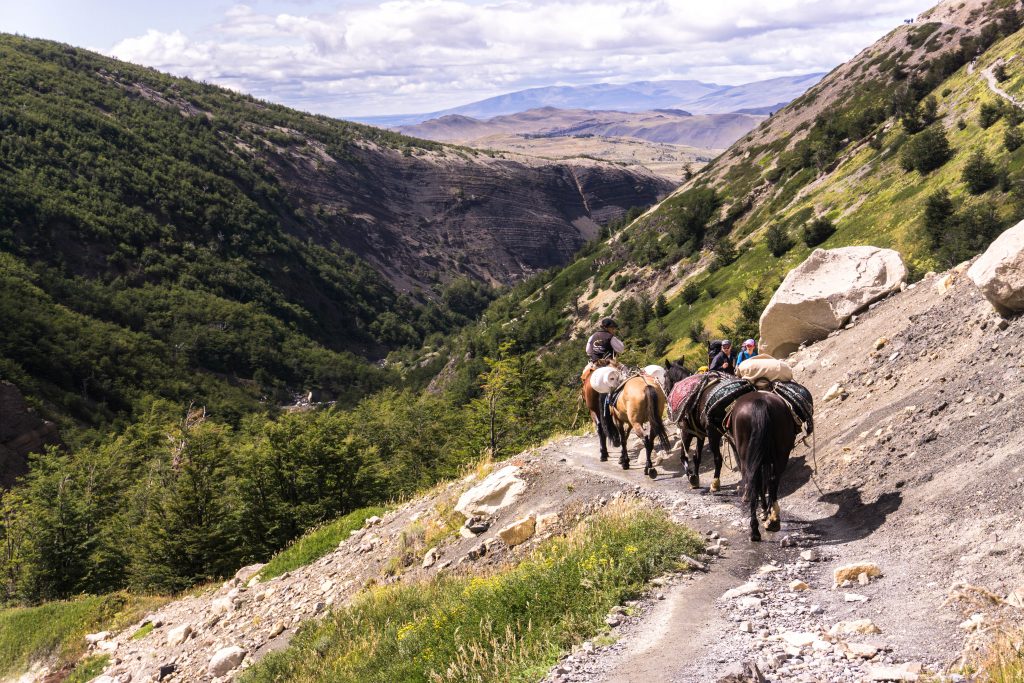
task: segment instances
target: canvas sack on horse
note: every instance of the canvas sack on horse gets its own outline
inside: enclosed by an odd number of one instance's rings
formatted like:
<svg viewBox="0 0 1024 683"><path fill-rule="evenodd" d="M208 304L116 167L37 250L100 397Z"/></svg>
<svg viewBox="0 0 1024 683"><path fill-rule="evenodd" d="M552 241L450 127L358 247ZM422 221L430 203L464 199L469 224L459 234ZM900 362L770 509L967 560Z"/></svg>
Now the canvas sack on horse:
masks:
<svg viewBox="0 0 1024 683"><path fill-rule="evenodd" d="M744 361L736 370L736 376L755 384L764 384L768 382L787 382L793 380L793 372L791 367L785 362L767 354L759 354Z"/></svg>
<svg viewBox="0 0 1024 683"><path fill-rule="evenodd" d="M617 367L604 367L594 370L589 379L590 384L593 389L599 393L606 394L611 392L622 384L622 373Z"/></svg>

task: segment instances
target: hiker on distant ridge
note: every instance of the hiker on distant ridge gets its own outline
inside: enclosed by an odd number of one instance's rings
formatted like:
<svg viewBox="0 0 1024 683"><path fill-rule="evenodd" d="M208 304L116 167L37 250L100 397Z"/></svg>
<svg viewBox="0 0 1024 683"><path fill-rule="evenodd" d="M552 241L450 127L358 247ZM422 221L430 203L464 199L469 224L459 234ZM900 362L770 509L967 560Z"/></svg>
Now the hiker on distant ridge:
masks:
<svg viewBox="0 0 1024 683"><path fill-rule="evenodd" d="M611 318L604 318L600 324L600 329L589 338L586 347L586 353L590 362L589 367L601 367L624 351L625 345L616 335L618 328L617 322Z"/></svg>
<svg viewBox="0 0 1024 683"><path fill-rule="evenodd" d="M731 345L731 341L727 339L721 341L721 348L717 355L711 360L710 371L724 372L730 374L735 374L735 355Z"/></svg>

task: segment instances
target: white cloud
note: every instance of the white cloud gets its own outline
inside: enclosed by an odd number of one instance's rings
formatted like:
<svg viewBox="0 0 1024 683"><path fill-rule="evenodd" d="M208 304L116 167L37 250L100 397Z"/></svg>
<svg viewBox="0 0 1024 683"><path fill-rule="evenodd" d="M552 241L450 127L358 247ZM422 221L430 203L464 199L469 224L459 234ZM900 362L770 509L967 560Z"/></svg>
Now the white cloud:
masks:
<svg viewBox="0 0 1024 683"><path fill-rule="evenodd" d="M886 0L870 3L847 0L728 0L716 3L705 0L561 0L553 3L539 0L393 0L321 13L298 14L294 2L287 13L262 12L241 4L229 9L218 23L195 35L153 30L117 43L110 52L116 57L251 92L256 96L329 114L357 115L436 110L524 87L604 81L622 82L660 78L697 78L732 83L829 69L858 52L901 20L931 6L929 0Z"/></svg>

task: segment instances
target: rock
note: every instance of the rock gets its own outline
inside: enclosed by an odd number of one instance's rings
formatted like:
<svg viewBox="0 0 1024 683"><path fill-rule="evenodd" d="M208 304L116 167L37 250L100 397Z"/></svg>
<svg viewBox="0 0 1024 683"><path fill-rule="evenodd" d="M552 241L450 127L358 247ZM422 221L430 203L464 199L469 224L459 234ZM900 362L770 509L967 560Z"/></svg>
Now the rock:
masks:
<svg viewBox="0 0 1024 683"><path fill-rule="evenodd" d="M869 576L867 572L861 572L857 578L858 584L864 586L869 584L870 580Z"/></svg>
<svg viewBox="0 0 1024 683"><path fill-rule="evenodd" d="M802 263L788 274L766 307L760 319L761 351L777 357L783 357L796 350L803 343L822 339L845 325L851 316L889 294L899 290L908 273L899 252L868 246L859 246L827 250L817 249Z"/></svg>
<svg viewBox="0 0 1024 683"><path fill-rule="evenodd" d="M974 613L966 620L959 624L959 628L968 632L972 632L982 628L985 622L985 618L983 614L979 613Z"/></svg>
<svg viewBox="0 0 1024 683"><path fill-rule="evenodd" d="M808 632L784 632L780 637L785 643L793 647L802 648L810 645L819 638L816 634Z"/></svg>
<svg viewBox="0 0 1024 683"><path fill-rule="evenodd" d="M278 621L272 627L268 634L268 638L275 638L282 633L283 633L286 628L286 624L282 621Z"/></svg>
<svg viewBox="0 0 1024 683"><path fill-rule="evenodd" d="M880 577L882 573L878 565L870 562L858 562L850 564L844 565L834 570L833 575L835 585L839 585L848 580L853 581L857 580L860 574L864 573L870 578Z"/></svg>
<svg viewBox="0 0 1024 683"><path fill-rule="evenodd" d="M208 670L209 674L214 678L218 678L225 675L240 664L246 655L246 651L242 648L238 646L228 646L218 650L209 661Z"/></svg>
<svg viewBox="0 0 1024 683"><path fill-rule="evenodd" d="M160 665L157 671L156 677L158 681L165 679L176 671L176 661L170 661Z"/></svg>
<svg viewBox="0 0 1024 683"><path fill-rule="evenodd" d="M746 633L753 633L753 624L749 621L742 621L739 625L739 631Z"/></svg>
<svg viewBox="0 0 1024 683"><path fill-rule="evenodd" d="M232 598L226 596L214 600L211 604L211 612L215 615L222 615L233 611L235 606Z"/></svg>
<svg viewBox="0 0 1024 683"><path fill-rule="evenodd" d="M764 593L764 589L761 585L754 582L749 582L736 588L727 591L723 594L722 599L729 600L743 596L754 595L759 595Z"/></svg>
<svg viewBox="0 0 1024 683"><path fill-rule="evenodd" d="M753 609L761 607L762 601L760 598L752 596L745 596L738 599L736 603L737 607L743 610Z"/></svg>
<svg viewBox="0 0 1024 683"><path fill-rule="evenodd" d="M85 637L86 642L90 645L94 645L99 642L104 640L110 635L108 631L102 631L97 633L87 634Z"/></svg>
<svg viewBox="0 0 1024 683"><path fill-rule="evenodd" d="M486 532L490 527L490 522L478 516L471 516L463 526L475 535L479 535Z"/></svg>
<svg viewBox="0 0 1024 683"><path fill-rule="evenodd" d="M844 642L841 647L848 657L853 658L872 659L878 654L878 647L863 643L852 643Z"/></svg>
<svg viewBox="0 0 1024 683"><path fill-rule="evenodd" d="M1009 593L1006 598L1006 603L1019 609L1024 609L1024 586L1022 586Z"/></svg>
<svg viewBox="0 0 1024 683"><path fill-rule="evenodd" d="M805 582L801 580L795 580L789 583L789 589L792 591L805 591L810 589L809 585Z"/></svg>
<svg viewBox="0 0 1024 683"><path fill-rule="evenodd" d="M100 640L95 645L96 649L103 652L115 652L118 648L118 642L111 640Z"/></svg>
<svg viewBox="0 0 1024 683"><path fill-rule="evenodd" d="M192 634L193 630L190 624L184 624L169 630L166 639L166 644L170 647L176 647L184 643Z"/></svg>
<svg viewBox="0 0 1024 683"><path fill-rule="evenodd" d="M1024 220L1002 233L974 263L967 271L967 275L981 291L991 304L1003 315L1024 311Z"/></svg>
<svg viewBox="0 0 1024 683"><path fill-rule="evenodd" d="M435 547L429 549L424 556L422 564L422 568L428 568L432 566L436 563L438 555L437 548Z"/></svg>
<svg viewBox="0 0 1024 683"><path fill-rule="evenodd" d="M880 634L882 631L869 619L858 619L858 620L839 621L830 628L829 633L835 636L848 635L857 633L862 634Z"/></svg>
<svg viewBox="0 0 1024 683"><path fill-rule="evenodd" d="M554 528L558 524L559 516L556 512L541 514L536 516L536 534L542 534Z"/></svg>
<svg viewBox="0 0 1024 683"><path fill-rule="evenodd" d="M889 342L888 338L883 336L879 338L875 341L873 345L875 350L880 350Z"/></svg>
<svg viewBox="0 0 1024 683"><path fill-rule="evenodd" d="M831 386L826 392L823 397L823 402L827 402L836 398L840 398L847 393L844 387L841 384L837 383Z"/></svg>
<svg viewBox="0 0 1024 683"><path fill-rule="evenodd" d="M370 527L378 525L383 521L381 517L377 516L371 516L365 520L364 527Z"/></svg>
<svg viewBox="0 0 1024 683"><path fill-rule="evenodd" d="M618 614L611 614L606 617L605 622L609 627L616 627L622 623L622 616Z"/></svg>
<svg viewBox="0 0 1024 683"><path fill-rule="evenodd" d="M922 667L920 663L914 662L901 665L876 665L868 667L867 672L867 679L871 681L917 681Z"/></svg>
<svg viewBox="0 0 1024 683"><path fill-rule="evenodd" d="M816 549L813 548L808 550L802 551L800 554L800 558L805 561L810 562L816 562L820 560L820 552Z"/></svg>
<svg viewBox="0 0 1024 683"><path fill-rule="evenodd" d="M526 482L518 476L521 470L518 466L509 465L491 474L480 483L461 495L454 509L468 518L475 515L484 516L489 516L515 502L526 489Z"/></svg>
<svg viewBox="0 0 1024 683"><path fill-rule="evenodd" d="M860 594L854 593L844 593L844 602L864 602L868 601L868 597Z"/></svg>
<svg viewBox="0 0 1024 683"><path fill-rule="evenodd" d="M266 564L253 564L241 568L236 573L234 578L238 580L241 583L246 583L255 577L263 568Z"/></svg>
<svg viewBox="0 0 1024 683"><path fill-rule="evenodd" d="M498 533L499 537L509 546L515 546L523 543L531 538L535 534L536 528L536 518L533 514L514 522L502 529Z"/></svg>
<svg viewBox="0 0 1024 683"><path fill-rule="evenodd" d="M707 565L687 555L683 554L679 558L684 564L693 569L700 571L707 571Z"/></svg>

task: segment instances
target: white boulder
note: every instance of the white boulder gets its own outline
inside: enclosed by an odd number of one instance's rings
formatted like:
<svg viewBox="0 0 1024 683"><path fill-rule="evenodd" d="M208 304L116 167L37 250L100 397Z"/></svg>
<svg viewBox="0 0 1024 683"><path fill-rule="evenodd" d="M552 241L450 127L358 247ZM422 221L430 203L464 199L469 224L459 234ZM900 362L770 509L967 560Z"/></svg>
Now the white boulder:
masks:
<svg viewBox="0 0 1024 683"><path fill-rule="evenodd" d="M893 250L867 246L857 246L827 250L817 249L802 263L788 274L768 304L760 319L761 351L773 356L783 357L794 351L803 343L822 339L845 325L851 316L876 301L900 289L907 279L907 269L900 254Z"/></svg>
<svg viewBox="0 0 1024 683"><path fill-rule="evenodd" d="M242 648L238 646L228 646L220 649L214 654L209 663L208 667L208 671L211 676L215 678L219 678L225 675L240 664L246 655L246 651Z"/></svg>
<svg viewBox="0 0 1024 683"><path fill-rule="evenodd" d="M166 642L169 647L175 647L180 645L186 641L191 636L193 632L192 626L189 624L184 624L170 630L167 635Z"/></svg>
<svg viewBox="0 0 1024 683"><path fill-rule="evenodd" d="M474 516L486 517L515 502L526 489L526 482L519 477L520 467L509 465L491 474L480 483L462 494L456 504L454 509L468 518Z"/></svg>
<svg viewBox="0 0 1024 683"><path fill-rule="evenodd" d="M1024 311L1024 220L1001 234L967 271L968 276L998 311L1005 315Z"/></svg>

